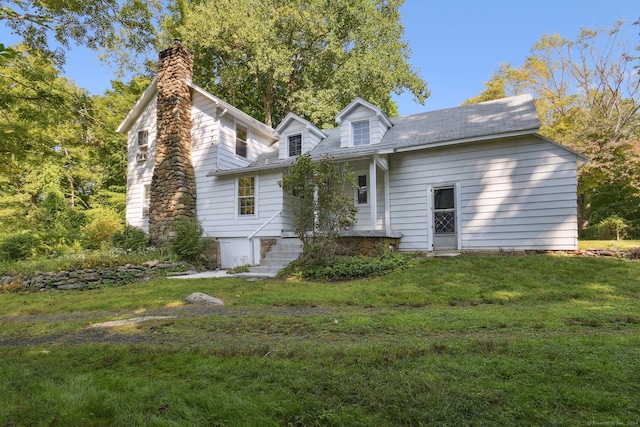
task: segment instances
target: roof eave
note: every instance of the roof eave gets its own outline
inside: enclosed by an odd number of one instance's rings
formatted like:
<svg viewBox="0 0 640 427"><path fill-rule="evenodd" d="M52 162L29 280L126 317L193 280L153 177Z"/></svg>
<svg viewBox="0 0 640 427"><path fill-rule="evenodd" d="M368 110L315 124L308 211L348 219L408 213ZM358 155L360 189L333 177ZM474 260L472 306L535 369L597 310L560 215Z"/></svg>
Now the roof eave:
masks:
<svg viewBox="0 0 640 427"><path fill-rule="evenodd" d="M128 113L124 120L121 123L116 130L118 133L125 134L130 130L133 125L142 113L148 104L155 96L157 92L157 77L154 78L135 104Z"/></svg>

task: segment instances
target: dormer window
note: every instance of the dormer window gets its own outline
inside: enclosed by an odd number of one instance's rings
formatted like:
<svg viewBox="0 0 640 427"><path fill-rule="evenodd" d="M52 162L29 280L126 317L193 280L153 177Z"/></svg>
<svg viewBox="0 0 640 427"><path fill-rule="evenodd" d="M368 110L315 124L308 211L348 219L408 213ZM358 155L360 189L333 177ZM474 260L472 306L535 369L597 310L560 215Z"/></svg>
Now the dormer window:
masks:
<svg viewBox="0 0 640 427"><path fill-rule="evenodd" d="M136 160L140 162L146 161L148 158L148 130L138 131L137 138L137 145Z"/></svg>
<svg viewBox="0 0 640 427"><path fill-rule="evenodd" d="M293 135L288 135L288 149L289 157L294 157L300 155L302 152L302 134L297 134Z"/></svg>
<svg viewBox="0 0 640 427"><path fill-rule="evenodd" d="M370 145L370 124L369 120L363 120L361 121L352 122L352 136L353 146Z"/></svg>
<svg viewBox="0 0 640 427"><path fill-rule="evenodd" d="M242 157L247 158L247 137L248 133L247 128L240 124L236 124L236 135L235 154Z"/></svg>

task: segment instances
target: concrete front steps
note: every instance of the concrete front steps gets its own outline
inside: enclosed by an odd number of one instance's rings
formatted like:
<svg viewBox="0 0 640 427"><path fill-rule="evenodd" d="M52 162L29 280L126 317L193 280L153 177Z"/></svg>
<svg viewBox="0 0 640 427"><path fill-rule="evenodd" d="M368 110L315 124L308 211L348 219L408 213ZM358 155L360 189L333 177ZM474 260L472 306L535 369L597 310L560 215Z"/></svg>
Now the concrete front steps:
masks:
<svg viewBox="0 0 640 427"><path fill-rule="evenodd" d="M244 273L238 274L256 277L261 277L270 278L275 277L277 273L301 255L303 246L302 241L296 238L279 238L261 262L259 266L250 267L248 273Z"/></svg>

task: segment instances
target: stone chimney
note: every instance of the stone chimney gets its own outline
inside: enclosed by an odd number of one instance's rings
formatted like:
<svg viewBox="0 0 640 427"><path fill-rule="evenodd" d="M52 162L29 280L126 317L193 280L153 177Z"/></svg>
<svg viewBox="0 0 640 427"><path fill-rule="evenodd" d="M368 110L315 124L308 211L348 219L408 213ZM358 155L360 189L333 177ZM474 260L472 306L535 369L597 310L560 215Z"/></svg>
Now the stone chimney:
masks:
<svg viewBox="0 0 640 427"><path fill-rule="evenodd" d="M157 76L157 129L154 171L151 184L149 226L150 239L153 243L160 245L173 236L172 227L174 220L182 216L196 218L196 187L195 176L191 158L191 110L192 106L190 90L186 82L192 79L193 62L191 52L176 39L174 46L160 52Z"/></svg>

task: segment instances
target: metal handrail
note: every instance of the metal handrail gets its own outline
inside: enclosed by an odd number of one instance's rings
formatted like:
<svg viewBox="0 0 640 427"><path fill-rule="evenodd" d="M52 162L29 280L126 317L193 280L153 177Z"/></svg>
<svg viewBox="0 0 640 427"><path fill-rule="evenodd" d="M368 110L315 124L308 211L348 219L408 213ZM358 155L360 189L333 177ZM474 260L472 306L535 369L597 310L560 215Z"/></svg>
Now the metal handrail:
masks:
<svg viewBox="0 0 640 427"><path fill-rule="evenodd" d="M280 210L270 218L266 221L251 234L246 238L250 240L254 238L257 233L258 233L272 221L278 216L282 214L283 210Z"/></svg>

